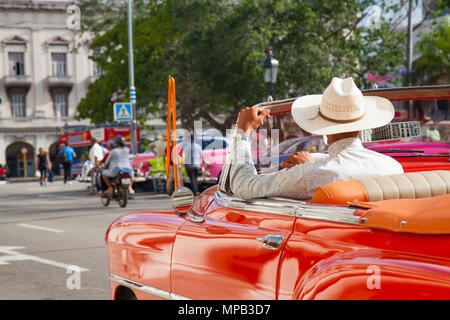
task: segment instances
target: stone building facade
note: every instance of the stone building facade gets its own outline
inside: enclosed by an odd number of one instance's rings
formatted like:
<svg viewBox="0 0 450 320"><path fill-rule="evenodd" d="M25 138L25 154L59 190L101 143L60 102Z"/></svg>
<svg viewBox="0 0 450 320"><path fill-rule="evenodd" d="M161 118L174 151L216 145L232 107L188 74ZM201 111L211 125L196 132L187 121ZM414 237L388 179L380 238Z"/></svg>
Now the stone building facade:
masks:
<svg viewBox="0 0 450 320"><path fill-rule="evenodd" d="M67 22L72 13L67 11L68 7L74 3L73 1L0 0L0 165L8 165L10 177L19 177L35 175L35 158L40 147L52 154L56 152L61 129L90 124L74 120L79 102L86 94L88 85L99 75L99 71L88 57L89 49L85 46L79 47L77 51L72 51L78 32L69 27Z"/></svg>

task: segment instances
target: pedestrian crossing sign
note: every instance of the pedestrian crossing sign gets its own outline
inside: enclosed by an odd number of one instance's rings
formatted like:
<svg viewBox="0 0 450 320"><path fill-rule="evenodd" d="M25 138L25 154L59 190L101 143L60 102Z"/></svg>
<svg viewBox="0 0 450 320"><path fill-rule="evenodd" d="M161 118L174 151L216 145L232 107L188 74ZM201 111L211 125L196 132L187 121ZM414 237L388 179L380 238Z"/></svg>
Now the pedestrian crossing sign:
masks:
<svg viewBox="0 0 450 320"><path fill-rule="evenodd" d="M117 121L132 121L132 104L130 103L115 103L114 106L114 120Z"/></svg>

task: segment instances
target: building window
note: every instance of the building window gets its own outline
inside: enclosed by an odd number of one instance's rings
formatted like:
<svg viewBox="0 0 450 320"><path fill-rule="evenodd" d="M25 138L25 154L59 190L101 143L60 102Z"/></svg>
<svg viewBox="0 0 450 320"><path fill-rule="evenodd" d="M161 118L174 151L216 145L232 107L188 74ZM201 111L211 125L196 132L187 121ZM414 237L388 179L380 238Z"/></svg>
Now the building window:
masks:
<svg viewBox="0 0 450 320"><path fill-rule="evenodd" d="M52 62L52 75L58 77L63 77L67 76L67 62L66 53L53 53L51 54Z"/></svg>
<svg viewBox="0 0 450 320"><path fill-rule="evenodd" d="M12 114L13 118L25 118L26 116L26 91L24 90L12 90L10 94L10 98L11 104Z"/></svg>
<svg viewBox="0 0 450 320"><path fill-rule="evenodd" d="M20 76L25 74L24 67L24 53L22 52L8 52L10 71L10 75L16 76Z"/></svg>
<svg viewBox="0 0 450 320"><path fill-rule="evenodd" d="M53 93L53 97L55 109L56 116L57 118L64 117L68 117L68 91L64 89L55 89Z"/></svg>

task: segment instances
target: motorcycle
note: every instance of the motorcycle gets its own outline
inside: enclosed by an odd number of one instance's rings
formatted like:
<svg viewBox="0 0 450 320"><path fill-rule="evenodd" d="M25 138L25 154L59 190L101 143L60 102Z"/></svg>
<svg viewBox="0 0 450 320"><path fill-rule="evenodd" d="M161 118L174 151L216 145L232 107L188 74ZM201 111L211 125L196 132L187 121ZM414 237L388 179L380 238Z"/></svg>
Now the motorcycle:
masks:
<svg viewBox="0 0 450 320"><path fill-rule="evenodd" d="M128 200L130 197L129 192L129 188L131 184L131 175L127 172L122 171L115 178L111 178L111 181L113 189L113 193L110 195L101 195L101 201L104 206L108 206L111 200L114 200L119 202L120 207L126 207ZM103 189L106 190L106 188Z"/></svg>

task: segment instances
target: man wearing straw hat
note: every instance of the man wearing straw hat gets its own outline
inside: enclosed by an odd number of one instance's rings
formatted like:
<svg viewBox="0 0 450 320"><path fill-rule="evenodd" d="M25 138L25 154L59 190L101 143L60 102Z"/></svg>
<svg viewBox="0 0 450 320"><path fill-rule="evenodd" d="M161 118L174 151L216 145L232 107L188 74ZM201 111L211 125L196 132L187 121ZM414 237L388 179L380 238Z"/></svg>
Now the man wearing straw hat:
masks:
<svg viewBox="0 0 450 320"><path fill-rule="evenodd" d="M296 123L304 130L314 135L325 135L329 144L328 154L318 159L313 158L309 153L305 152L296 153L285 160L282 164L283 169L273 174L258 175L252 161L251 157L249 136L251 132L261 126L265 118L270 118L268 110L261 108L245 108L239 113L238 127L244 134L239 135L237 141L233 146L232 155L235 159L232 165L230 175L231 189L236 196L243 199L271 196L278 196L304 200L310 200L316 188L331 182L358 179L382 175L399 174L403 173L403 168L395 159L364 148L359 137L359 131L379 127L389 123L394 118L394 109L390 101L381 97L364 97L351 78L342 79L334 77L322 95L308 95L296 99L292 106L292 116Z"/></svg>

